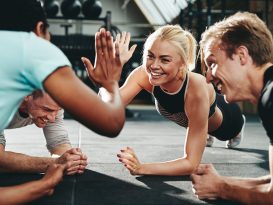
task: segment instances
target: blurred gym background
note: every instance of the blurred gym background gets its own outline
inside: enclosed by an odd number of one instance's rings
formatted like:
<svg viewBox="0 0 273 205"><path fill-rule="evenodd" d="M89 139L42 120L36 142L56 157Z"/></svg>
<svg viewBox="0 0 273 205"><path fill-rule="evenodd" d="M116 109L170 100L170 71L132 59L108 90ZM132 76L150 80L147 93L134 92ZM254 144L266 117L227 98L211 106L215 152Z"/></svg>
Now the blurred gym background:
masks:
<svg viewBox="0 0 273 205"><path fill-rule="evenodd" d="M133 56L128 63L124 66L120 82L122 84L130 72L141 64L143 43L148 35L159 26L167 24L178 24L192 32L198 41L203 31L210 25L217 21L238 11L249 11L255 13L266 22L272 32L273 30L273 0L174 0L43 0L42 2L47 13L50 26L49 29L52 35L52 42L60 48L69 58L78 77L91 88L95 90L97 89L90 81L79 57L86 56L94 63L94 33L104 26L114 36L121 31L128 31L132 34L131 44L138 44L137 48ZM132 103L139 104L153 104L151 95L143 90ZM256 114L256 108L248 103L240 103L242 111L247 114ZM134 115L127 108L127 117ZM199 65L196 66L196 73L200 70Z"/></svg>

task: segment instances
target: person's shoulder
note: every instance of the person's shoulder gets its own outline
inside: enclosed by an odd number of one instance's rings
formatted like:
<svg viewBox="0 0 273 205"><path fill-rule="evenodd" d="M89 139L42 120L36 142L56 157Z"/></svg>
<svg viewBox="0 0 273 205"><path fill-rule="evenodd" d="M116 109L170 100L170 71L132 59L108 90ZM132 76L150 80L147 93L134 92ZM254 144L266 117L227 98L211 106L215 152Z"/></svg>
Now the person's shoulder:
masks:
<svg viewBox="0 0 273 205"><path fill-rule="evenodd" d="M49 41L38 36L34 33L29 31L28 38L26 38L25 47L25 54L28 58L28 62L26 59L26 62L35 63L39 62L39 64L44 65L51 64L56 65L54 64L59 64L71 66L71 64L65 54L55 45Z"/></svg>
<svg viewBox="0 0 273 205"><path fill-rule="evenodd" d="M190 72L188 72L189 78L192 80L206 82L206 78L202 75L198 73Z"/></svg>
<svg viewBox="0 0 273 205"><path fill-rule="evenodd" d="M64 110L62 109L60 109L57 114L56 119L63 120L64 118Z"/></svg>
<svg viewBox="0 0 273 205"><path fill-rule="evenodd" d="M33 119L32 121L31 117L27 116L28 117L21 116L21 114L17 111L9 124L7 128L10 129L19 128L27 126L33 124Z"/></svg>
<svg viewBox="0 0 273 205"><path fill-rule="evenodd" d="M141 65L137 67L131 72L139 72L140 74L140 72L144 73L145 71L145 67L142 65Z"/></svg>
<svg viewBox="0 0 273 205"><path fill-rule="evenodd" d="M211 92L215 92L213 91L211 83L206 83L206 78L202 75L197 73L189 72L189 79L187 99L191 101L189 102L194 102L199 101L200 103L204 102L205 96L209 96Z"/></svg>
<svg viewBox="0 0 273 205"><path fill-rule="evenodd" d="M135 78L144 78L148 75L147 74L145 70L144 65L143 67L142 65L137 67L129 74Z"/></svg>
<svg viewBox="0 0 273 205"><path fill-rule="evenodd" d="M38 36L34 33L32 32L28 32L30 33L26 33L25 38L26 41L31 42L32 42L32 44L28 44L29 46L31 45L35 45L33 44L34 42L38 44L37 46L36 44L36 49L38 45L39 46L42 46L43 49L47 47L49 48L53 48L57 50L61 50L59 48L49 41Z"/></svg>
<svg viewBox="0 0 273 205"><path fill-rule="evenodd" d="M272 119L273 111L273 81L267 81L267 82L261 94L258 104L258 113L262 121L262 123L265 129L267 134L270 139L271 144L273 144L273 123Z"/></svg>
<svg viewBox="0 0 273 205"><path fill-rule="evenodd" d="M261 106L265 109L269 110L273 110L273 81L269 81L264 88L261 95L260 100L260 106Z"/></svg>
<svg viewBox="0 0 273 205"><path fill-rule="evenodd" d="M197 73L189 72L188 77L189 75L189 82L191 87L195 87L196 89L200 88L198 89L202 88L206 88L207 86L206 78L202 75Z"/></svg>
<svg viewBox="0 0 273 205"><path fill-rule="evenodd" d="M22 39L27 42L34 42L32 41L38 42L42 42L48 44L50 44L50 42L48 42L44 39L40 37L39 37L33 32L18 32Z"/></svg>
<svg viewBox="0 0 273 205"><path fill-rule="evenodd" d="M36 35L32 32L13 31L0 31L0 39L1 45L8 45L11 47L15 45L16 45L17 51L22 46L23 49L23 46L34 45L37 40L37 39Z"/></svg>

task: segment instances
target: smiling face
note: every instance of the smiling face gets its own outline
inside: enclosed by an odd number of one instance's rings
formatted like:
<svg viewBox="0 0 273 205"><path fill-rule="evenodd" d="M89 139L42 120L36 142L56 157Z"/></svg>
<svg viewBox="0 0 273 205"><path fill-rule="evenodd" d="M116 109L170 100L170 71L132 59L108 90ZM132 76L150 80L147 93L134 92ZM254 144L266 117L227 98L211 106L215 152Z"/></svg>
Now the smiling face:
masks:
<svg viewBox="0 0 273 205"><path fill-rule="evenodd" d="M170 92L174 92L178 89L181 84L182 71L185 66L183 61L181 57L178 53L176 47L166 40L162 40L158 38L145 47L145 51L144 58L144 64L146 69L147 75L148 73L150 83L155 86L160 86L164 89L168 90Z"/></svg>
<svg viewBox="0 0 273 205"><path fill-rule="evenodd" d="M42 128L46 126L47 122L54 122L56 118L58 112L61 108L59 106L48 94L44 93L43 95L35 98L31 95L26 97L25 100L26 107L26 111L33 121L34 124L38 127Z"/></svg>
<svg viewBox="0 0 273 205"><path fill-rule="evenodd" d="M214 81L213 82L224 96L228 102L232 102L244 100L245 97L241 94L244 89L244 81L247 81L246 69L243 68L239 54L236 53L232 55L232 59L228 57L219 40L212 39L207 41L203 51L204 53L204 61L206 65L207 69L206 77L208 82Z"/></svg>

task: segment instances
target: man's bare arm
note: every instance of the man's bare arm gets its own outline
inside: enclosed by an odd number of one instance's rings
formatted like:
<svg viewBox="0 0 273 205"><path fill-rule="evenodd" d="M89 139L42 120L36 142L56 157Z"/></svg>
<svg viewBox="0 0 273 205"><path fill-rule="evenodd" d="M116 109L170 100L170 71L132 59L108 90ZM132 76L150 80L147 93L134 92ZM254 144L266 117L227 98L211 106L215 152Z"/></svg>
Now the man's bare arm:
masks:
<svg viewBox="0 0 273 205"><path fill-rule="evenodd" d="M220 176L217 172L212 165L203 165L205 164L199 166L195 173L196 174L192 174L192 178L193 190L196 196L200 199L213 199L220 198L228 200L235 201L239 202L243 204L258 204L264 205L273 204L272 178L273 175L256 178L247 179L231 177ZM272 159L273 150L272 145L269 146L269 152L270 170L272 170Z"/></svg>

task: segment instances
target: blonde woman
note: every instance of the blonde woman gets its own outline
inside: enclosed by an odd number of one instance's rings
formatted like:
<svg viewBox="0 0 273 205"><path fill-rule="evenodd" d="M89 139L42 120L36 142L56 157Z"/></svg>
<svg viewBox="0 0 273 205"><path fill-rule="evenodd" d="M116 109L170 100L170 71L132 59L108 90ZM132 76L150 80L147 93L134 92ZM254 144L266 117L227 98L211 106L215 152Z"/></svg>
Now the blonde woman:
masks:
<svg viewBox="0 0 273 205"><path fill-rule="evenodd" d="M154 96L156 109L162 115L174 122L187 129L185 140L184 153L184 157L165 162L143 164L138 159L133 149L129 147L122 149L118 156L120 162L134 175L186 175L191 174L200 163L206 143L208 133L214 136L220 140L232 140L240 137L244 122L242 115L239 108L236 104L227 104L221 95L217 94L212 84L207 84L205 76L188 71L195 65L196 42L192 34L176 25L166 25L158 29L148 37L144 45L143 64L131 72L123 86L120 89L122 100L125 105L129 104L136 95L143 89L149 92ZM130 36L123 34L115 40L120 43L120 48L128 47ZM120 51L121 58L125 62L132 53L132 47L127 53ZM86 66L90 71L89 60L84 60Z"/></svg>

